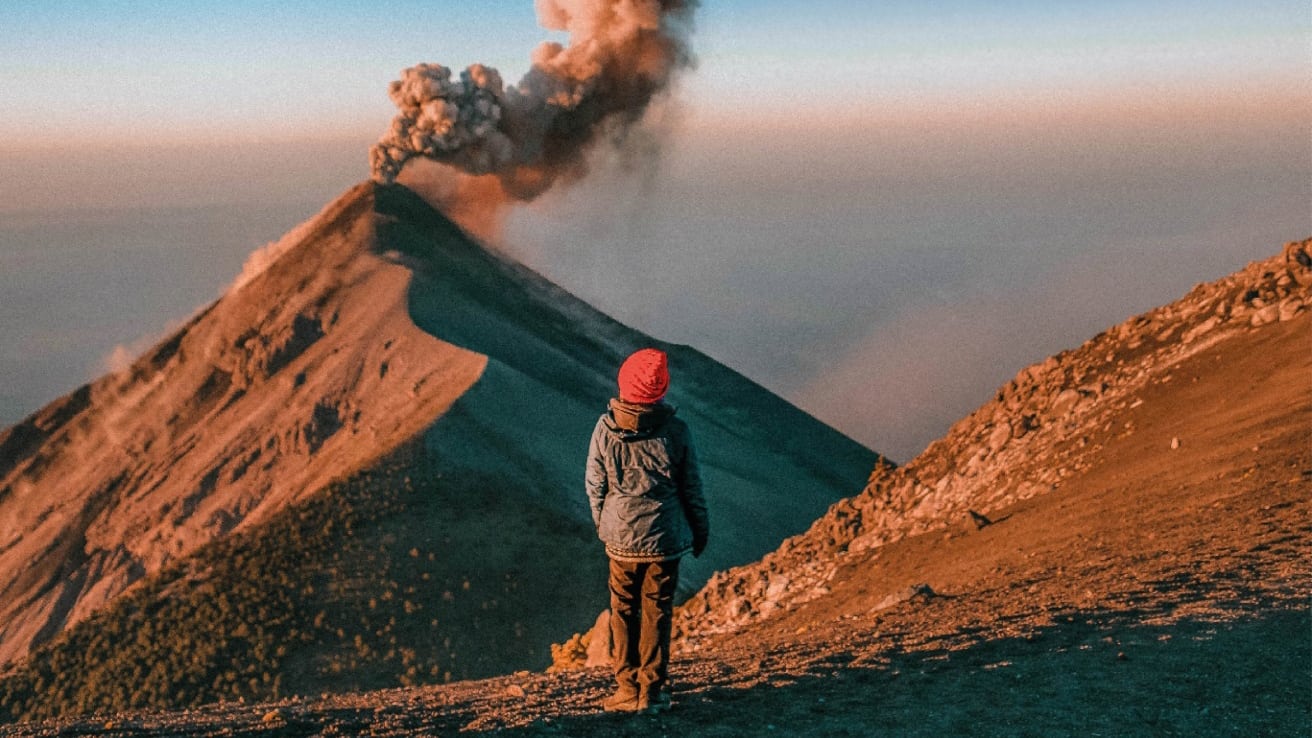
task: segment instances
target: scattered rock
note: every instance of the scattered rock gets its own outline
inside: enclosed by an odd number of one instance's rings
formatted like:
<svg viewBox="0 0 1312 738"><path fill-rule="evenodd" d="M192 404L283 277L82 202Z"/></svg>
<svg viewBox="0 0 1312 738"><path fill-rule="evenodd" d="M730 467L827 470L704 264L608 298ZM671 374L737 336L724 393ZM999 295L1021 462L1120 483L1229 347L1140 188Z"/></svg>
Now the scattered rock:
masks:
<svg viewBox="0 0 1312 738"><path fill-rule="evenodd" d="M1013 434L1010 423L1004 422L996 427L990 434L988 441L988 447L991 453L996 453L1002 449L1011 438Z"/></svg>
<svg viewBox="0 0 1312 738"><path fill-rule="evenodd" d="M1278 317L1279 321L1284 322L1292 319L1304 310L1304 303L1302 299L1298 297L1291 297L1282 302L1278 307Z"/></svg>
<svg viewBox="0 0 1312 738"><path fill-rule="evenodd" d="M747 597L740 597L729 605L729 615L738 619L744 619L752 614L752 600L747 599Z"/></svg>
<svg viewBox="0 0 1312 738"><path fill-rule="evenodd" d="M765 598L771 602L777 602L787 590L790 583L790 578L786 576L777 576L772 578L765 592Z"/></svg>
<svg viewBox="0 0 1312 738"><path fill-rule="evenodd" d="M1268 305L1261 308L1254 313L1250 319L1250 325L1255 327L1278 321L1280 314L1280 305Z"/></svg>
<svg viewBox="0 0 1312 738"><path fill-rule="evenodd" d="M1284 246L1283 258L1288 272L1297 283L1303 286L1312 286L1312 258L1309 254L1312 250L1312 245L1307 241L1302 242L1289 242Z"/></svg>
<svg viewBox="0 0 1312 738"><path fill-rule="evenodd" d="M1187 344L1191 342L1215 328L1220 322L1220 318L1215 316L1208 319L1196 326L1186 331L1181 337L1181 342Z"/></svg>
<svg viewBox="0 0 1312 738"><path fill-rule="evenodd" d="M1173 450L1179 449L1180 445L1180 441L1178 437L1173 437L1170 443L1170 448Z"/></svg>
<svg viewBox="0 0 1312 738"><path fill-rule="evenodd" d="M590 667L610 665L611 638L609 620L610 616L609 608L600 613L594 623L593 627L589 632L586 647L586 666Z"/></svg>
<svg viewBox="0 0 1312 738"><path fill-rule="evenodd" d="M905 602L915 602L924 603L939 595L927 584L919 583L893 593L884 598L874 606L873 610L878 611L888 609Z"/></svg>
<svg viewBox="0 0 1312 738"><path fill-rule="evenodd" d="M510 684L505 691L506 695L515 698L519 698L521 699L526 697L526 691L520 684Z"/></svg>
<svg viewBox="0 0 1312 738"><path fill-rule="evenodd" d="M1061 417L1066 415L1072 411L1078 404L1082 398L1081 394L1077 391L1073 389L1067 389L1058 394L1051 404L1051 414L1056 417Z"/></svg>
<svg viewBox="0 0 1312 738"><path fill-rule="evenodd" d="M282 710L278 709L274 709L265 713L262 718L262 722L266 724L285 722L285 716Z"/></svg>
<svg viewBox="0 0 1312 738"><path fill-rule="evenodd" d="M856 538L850 543L848 549L850 553L859 553L877 548L885 543L886 539L877 531L872 531Z"/></svg>

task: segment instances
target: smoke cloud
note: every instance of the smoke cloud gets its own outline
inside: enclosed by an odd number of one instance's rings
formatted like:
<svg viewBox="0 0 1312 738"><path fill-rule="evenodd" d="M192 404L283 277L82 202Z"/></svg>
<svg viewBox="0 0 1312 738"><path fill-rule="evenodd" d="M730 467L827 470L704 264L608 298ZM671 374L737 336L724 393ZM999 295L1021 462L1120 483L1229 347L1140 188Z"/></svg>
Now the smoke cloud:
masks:
<svg viewBox="0 0 1312 738"><path fill-rule="evenodd" d="M498 70L474 63L454 79L451 70L438 64L422 64L406 69L388 92L399 111L386 134L370 150L372 177L380 183L393 183L407 163L417 158L445 164L463 175L446 187L447 203L475 196L484 202L527 201L539 196L559 180L572 181L586 173L585 154L601 137L622 140L630 126L640 120L651 102L692 59L686 42L697 0L535 0L539 22L544 28L568 32L568 45L545 41L533 51L531 69L516 86L505 87Z"/></svg>

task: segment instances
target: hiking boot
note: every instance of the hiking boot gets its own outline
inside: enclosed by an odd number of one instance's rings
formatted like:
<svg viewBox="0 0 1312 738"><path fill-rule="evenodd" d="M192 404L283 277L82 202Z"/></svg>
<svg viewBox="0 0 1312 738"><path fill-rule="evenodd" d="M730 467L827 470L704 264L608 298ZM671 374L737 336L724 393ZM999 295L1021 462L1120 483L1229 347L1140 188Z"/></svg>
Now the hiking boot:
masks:
<svg viewBox="0 0 1312 738"><path fill-rule="evenodd" d="M637 701L637 709L642 712L648 714L655 714L670 710L672 705L672 700L670 694L664 691L660 691L652 695L642 695Z"/></svg>
<svg viewBox="0 0 1312 738"><path fill-rule="evenodd" d="M639 712L639 701L637 692L620 689L602 702L602 708L604 712Z"/></svg>

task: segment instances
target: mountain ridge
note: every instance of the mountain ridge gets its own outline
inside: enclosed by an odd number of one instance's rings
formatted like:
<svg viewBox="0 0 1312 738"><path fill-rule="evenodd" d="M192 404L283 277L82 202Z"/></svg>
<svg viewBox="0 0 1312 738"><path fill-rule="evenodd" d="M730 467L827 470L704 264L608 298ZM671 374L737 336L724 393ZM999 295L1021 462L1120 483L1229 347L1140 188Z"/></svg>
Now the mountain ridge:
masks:
<svg viewBox="0 0 1312 738"><path fill-rule="evenodd" d="M1025 368L998 390L994 398L959 421L915 459L899 468L877 465L862 493L836 504L805 533L791 538L759 563L717 574L681 611L680 632L690 634L729 630L824 594L839 559L849 551L857 555L905 537L954 526L983 527L992 511L1060 488L1065 479L1087 472L1101 445L1091 441L1090 427L1110 431L1112 419L1144 405L1140 395L1155 382L1170 381L1170 369L1221 343L1266 326L1306 319L1312 298L1312 239L1287 243L1279 255L1254 262L1224 279L1198 285L1178 301L1130 318L1082 344ZM1127 437L1135 432L1133 419L1120 430ZM1178 449L1179 437L1158 440Z"/></svg>
<svg viewBox="0 0 1312 738"><path fill-rule="evenodd" d="M668 349L675 378L670 397L708 450L703 459L708 481L723 492L710 502L723 536L717 549L686 568L687 585L694 588L717 567L754 559L857 485L877 455L694 349L663 343L621 325L522 266L481 247L409 189L366 182L353 188L259 256L226 294L125 369L85 386L1 434L0 522L0 659L14 667L29 649L77 626L148 579L217 541L253 531L336 483L368 477L380 495L397 485L424 491L405 508L459 539L444 512L464 510L493 547L520 549L497 538L497 506L452 498L461 489L516 508L507 525L533 544L574 552L592 526L580 483L587 438L614 387L614 370L627 352L648 344ZM577 548L578 566L560 573L552 601L562 613L587 608L605 594L590 582L603 567L599 545L594 559ZM482 563L452 550L426 571L403 567L422 593L421 576L499 579L521 564L497 555ZM455 677L487 674L489 669L546 664L546 620L542 629L498 621L508 644L522 637L542 640L515 664L477 660L451 670L446 650L431 657ZM405 515L392 511L361 532L395 561L412 558L387 541L404 538L437 557ZM342 587L347 609L388 595L384 582ZM524 590L509 590L483 600L526 605ZM325 564L309 571L335 582L347 570ZM289 553L255 535L249 543L259 551ZM429 609L448 607L437 588L426 595ZM419 638L419 613L399 613L413 621Z"/></svg>
<svg viewBox="0 0 1312 738"><path fill-rule="evenodd" d="M66 618L75 623L147 571L153 571L188 546L189 537L204 542L262 518L261 505L277 505L296 490L318 487L360 457L332 438L342 419L316 401L304 418L276 420L282 408L251 391L297 383L300 373L283 371L296 360L304 366L317 358L315 344L334 320L329 304L334 292L333 271L348 268L351 241L363 240L364 185L325 208L297 242L304 245L317 235L329 248L293 250L312 262L318 285L288 274L285 256L249 282L205 309L123 372L109 375L75 392L57 419L45 427L46 441L25 459L17 453L3 484L9 501L26 498L36 505L11 506L0 555L38 559L30 549L45 525L63 523L46 535L74 543L84 538L92 560L78 567L81 577L47 573L45 587L63 590L37 606L50 615L42 631L59 630L58 601L74 598L81 604L67 609ZM35 618L18 616L12 606L23 603L22 579L0 582L0 593L11 606L0 614L8 625L0 629L0 660L10 660L20 653L13 645L38 640L30 625ZM482 369L468 354L427 343L427 336L414 331L404 337L440 354L433 359L459 384L472 384ZM308 464L260 478L268 457L278 455L284 446L336 460L338 467ZM282 304L266 317L245 298L261 285L280 294L299 288L301 304ZM98 486L80 509L72 509L79 500L39 500L32 491L47 486L73 489ZM378 280L385 291L395 292L405 275L377 261L352 278ZM242 440L217 425L225 409L243 399ZM452 387L414 397L434 414L454 400ZM371 321L394 323L398 305L358 306ZM161 443L176 447L172 463L137 463ZM133 490L113 525L102 512L129 487ZM235 499L206 503L220 481L227 481ZM7 432L3 442L39 424L42 411ZM92 456L59 466L58 456L70 459L88 445ZM104 466L119 468L106 484L94 481ZM176 541L172 551L149 545L151 537ZM355 228L340 238L322 238L345 225ZM307 386L327 397L341 387ZM272 325L268 334L238 326L257 326L266 321ZM384 431L401 435L418 430L394 425ZM191 452L198 447L210 453L203 459ZM38 520L37 527L23 536L24 527ZM157 417L145 418L152 403ZM196 400L189 405L178 402L179 397ZM166 379L172 386L157 391ZM12 559L2 569L15 569Z"/></svg>

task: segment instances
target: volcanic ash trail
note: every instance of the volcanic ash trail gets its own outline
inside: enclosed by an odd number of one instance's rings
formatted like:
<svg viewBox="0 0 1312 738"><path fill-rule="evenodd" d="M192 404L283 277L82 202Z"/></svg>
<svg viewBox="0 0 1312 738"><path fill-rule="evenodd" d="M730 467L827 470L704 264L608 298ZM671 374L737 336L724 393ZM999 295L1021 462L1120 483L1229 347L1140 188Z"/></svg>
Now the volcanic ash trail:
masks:
<svg viewBox="0 0 1312 738"><path fill-rule="evenodd" d="M475 63L453 80L451 70L438 64L422 64L406 69L388 92L399 111L388 130L370 152L373 179L383 183L392 183L408 161L418 156L433 159L470 175L495 175L506 198L530 200L548 189L559 177L575 178L584 174L584 154L599 135L618 135L641 118L650 102L691 59L686 40L696 0L537 0L535 6L542 27L569 32L568 45L545 41L533 51L531 69L515 87L505 87L497 70Z"/></svg>

